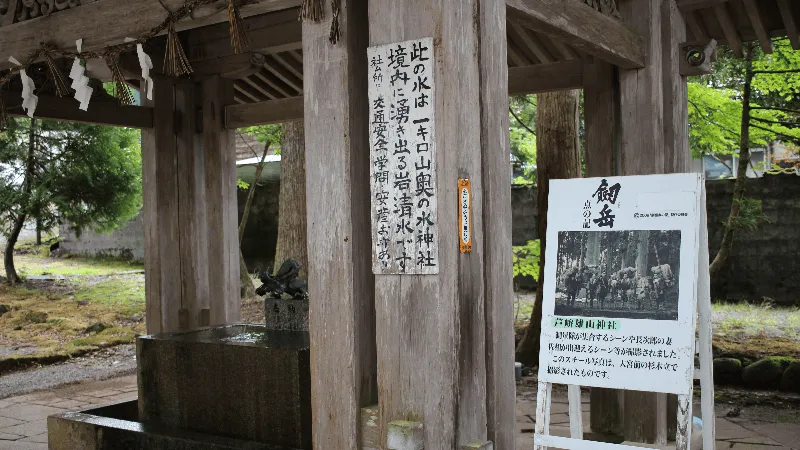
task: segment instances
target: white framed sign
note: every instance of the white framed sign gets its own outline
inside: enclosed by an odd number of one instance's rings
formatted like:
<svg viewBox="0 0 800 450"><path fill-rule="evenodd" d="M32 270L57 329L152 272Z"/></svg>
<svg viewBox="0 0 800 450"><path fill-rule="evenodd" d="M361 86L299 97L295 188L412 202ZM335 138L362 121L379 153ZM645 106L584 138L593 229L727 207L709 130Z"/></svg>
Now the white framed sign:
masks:
<svg viewBox="0 0 800 450"><path fill-rule="evenodd" d="M369 78L369 107L371 203L373 251L373 274L435 274L439 273L435 128L435 116L434 47L432 37L368 48Z"/></svg>
<svg viewBox="0 0 800 450"><path fill-rule="evenodd" d="M669 393L687 395L691 393L694 368L697 288L700 235L702 176L698 174L658 175L558 180L550 182L543 310L539 373L540 382Z"/></svg>

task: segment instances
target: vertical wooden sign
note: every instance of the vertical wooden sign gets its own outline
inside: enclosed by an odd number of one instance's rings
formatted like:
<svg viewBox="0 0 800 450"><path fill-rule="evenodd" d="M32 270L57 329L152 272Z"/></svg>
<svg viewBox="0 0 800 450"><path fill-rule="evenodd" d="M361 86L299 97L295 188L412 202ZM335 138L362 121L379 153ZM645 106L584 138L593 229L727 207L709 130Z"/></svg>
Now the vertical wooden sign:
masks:
<svg viewBox="0 0 800 450"><path fill-rule="evenodd" d="M468 253L472 251L472 214L471 191L471 182L467 179L458 179L458 192L460 217L459 222L459 240L461 253Z"/></svg>
<svg viewBox="0 0 800 450"><path fill-rule="evenodd" d="M373 261L373 274L439 274L434 104L435 105L434 59L434 47L432 37L368 48L369 72L369 111L371 170Z"/></svg>

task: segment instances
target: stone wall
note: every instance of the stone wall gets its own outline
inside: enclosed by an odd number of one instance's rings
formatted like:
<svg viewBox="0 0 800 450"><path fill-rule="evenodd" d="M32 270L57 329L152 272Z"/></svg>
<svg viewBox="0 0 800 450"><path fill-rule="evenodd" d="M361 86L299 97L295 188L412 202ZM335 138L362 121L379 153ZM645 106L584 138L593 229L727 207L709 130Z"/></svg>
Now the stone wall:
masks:
<svg viewBox="0 0 800 450"><path fill-rule="evenodd" d="M758 230L736 233L730 258L719 274L712 282L712 297L716 300L745 300L758 302L767 299L783 305L800 305L800 177L791 175L775 176L768 175L762 178L748 179L747 196L762 200L763 209L770 222L763 224ZM706 183L707 189L708 221L711 259L715 256L720 244L724 230L722 225L729 214L733 190L734 180L711 180ZM512 190L512 240L514 245L522 245L528 240L537 238L536 192L534 188L515 186Z"/></svg>
<svg viewBox="0 0 800 450"><path fill-rule="evenodd" d="M251 272L273 268L277 239L280 183L266 183L257 187L242 242L242 252L249 270ZM239 223L243 213L248 191L239 188L238 192L239 212Z"/></svg>
<svg viewBox="0 0 800 450"><path fill-rule="evenodd" d="M800 305L800 176L769 176L748 180L748 196L763 200L764 212L771 220L756 231L738 233L734 241L731 258L717 278L712 281L712 297L718 299L759 301L765 298L771 299L780 304ZM274 260L278 221L279 183L266 183L257 189L243 242L243 253L250 271L271 268ZM80 241L75 240L74 234L62 227L62 246L67 252L127 256L141 261L143 254L142 217L137 217L124 228L110 235L98 235L86 232ZM514 245L522 245L528 240L537 239L537 212L536 189L526 186L513 186L512 191L512 240ZM711 258L715 255L722 237L722 223L727 217L732 196L733 180L715 180L707 182ZM239 190L240 219L247 193Z"/></svg>
<svg viewBox="0 0 800 450"><path fill-rule="evenodd" d="M768 298L779 304L800 306L800 177L792 175L769 176L748 180L746 196L762 200L763 211L770 221L754 231L735 234L731 257L720 273L712 282L712 297L716 299L760 301ZM719 247L724 230L722 224L729 214L734 184L734 180L716 180L707 182L709 237L712 260Z"/></svg>
<svg viewBox="0 0 800 450"><path fill-rule="evenodd" d="M514 185L512 188L512 245L517 246L524 245L527 241L538 239L538 208L537 191L533 186L523 185Z"/></svg>

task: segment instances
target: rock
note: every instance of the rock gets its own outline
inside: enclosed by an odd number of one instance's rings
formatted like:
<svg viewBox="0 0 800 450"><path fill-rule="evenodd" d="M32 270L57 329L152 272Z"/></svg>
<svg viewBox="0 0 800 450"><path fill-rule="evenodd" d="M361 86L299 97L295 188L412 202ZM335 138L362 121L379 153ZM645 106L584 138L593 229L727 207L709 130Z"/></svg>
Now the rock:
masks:
<svg viewBox="0 0 800 450"><path fill-rule="evenodd" d="M141 322L143 319L143 314L141 313L135 313L131 316L131 320L135 322Z"/></svg>
<svg viewBox="0 0 800 450"><path fill-rule="evenodd" d="M9 306L10 305L0 304L0 317L1 317L6 313L10 311L11 311L11 307Z"/></svg>
<svg viewBox="0 0 800 450"><path fill-rule="evenodd" d="M742 377L746 385L751 388L762 389L779 389L783 373L791 361L791 358L779 357L766 357L744 368L742 372Z"/></svg>
<svg viewBox="0 0 800 450"><path fill-rule="evenodd" d="M781 382L781 389L785 391L800 393L800 360L796 360L791 362L783 374Z"/></svg>
<svg viewBox="0 0 800 450"><path fill-rule="evenodd" d="M108 327L102 323L98 322L89 326L84 332L84 334L99 333L106 329Z"/></svg>
<svg viewBox="0 0 800 450"><path fill-rule="evenodd" d="M742 378L742 363L740 360L733 358L715 358L713 361L713 366L714 384L737 384L741 382Z"/></svg>

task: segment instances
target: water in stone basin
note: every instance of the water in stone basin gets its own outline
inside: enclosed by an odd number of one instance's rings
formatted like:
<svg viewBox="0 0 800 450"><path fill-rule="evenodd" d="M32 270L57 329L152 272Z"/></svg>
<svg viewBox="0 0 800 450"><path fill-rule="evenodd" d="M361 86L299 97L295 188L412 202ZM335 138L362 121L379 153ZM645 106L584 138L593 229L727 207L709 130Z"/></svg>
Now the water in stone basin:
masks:
<svg viewBox="0 0 800 450"><path fill-rule="evenodd" d="M170 340L181 341L202 342L206 343L221 342L270 348L278 348L296 350L308 349L309 345L309 336L307 332L297 331L271 330L262 325L250 324L235 325L219 327L188 333L177 333L170 336Z"/></svg>

